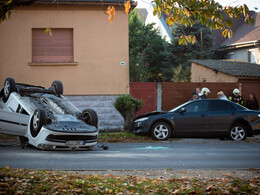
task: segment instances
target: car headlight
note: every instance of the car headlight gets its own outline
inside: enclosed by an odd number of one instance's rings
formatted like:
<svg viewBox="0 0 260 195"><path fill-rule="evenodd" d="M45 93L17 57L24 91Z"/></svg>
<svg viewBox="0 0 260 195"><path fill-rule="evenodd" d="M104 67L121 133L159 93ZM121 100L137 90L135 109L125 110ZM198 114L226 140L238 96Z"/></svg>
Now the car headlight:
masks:
<svg viewBox="0 0 260 195"><path fill-rule="evenodd" d="M260 114L258 114L258 117L260 117Z"/></svg>
<svg viewBox="0 0 260 195"><path fill-rule="evenodd" d="M150 118L141 118L134 121L135 122L142 122L149 119Z"/></svg>

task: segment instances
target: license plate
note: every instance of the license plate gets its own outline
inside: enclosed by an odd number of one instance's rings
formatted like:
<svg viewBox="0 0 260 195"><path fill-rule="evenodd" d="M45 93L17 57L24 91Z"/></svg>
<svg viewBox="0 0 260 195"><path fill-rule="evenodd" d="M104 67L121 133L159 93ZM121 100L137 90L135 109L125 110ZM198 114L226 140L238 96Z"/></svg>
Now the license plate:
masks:
<svg viewBox="0 0 260 195"><path fill-rule="evenodd" d="M70 145L68 146L75 145L83 145L83 141L66 141L66 145Z"/></svg>

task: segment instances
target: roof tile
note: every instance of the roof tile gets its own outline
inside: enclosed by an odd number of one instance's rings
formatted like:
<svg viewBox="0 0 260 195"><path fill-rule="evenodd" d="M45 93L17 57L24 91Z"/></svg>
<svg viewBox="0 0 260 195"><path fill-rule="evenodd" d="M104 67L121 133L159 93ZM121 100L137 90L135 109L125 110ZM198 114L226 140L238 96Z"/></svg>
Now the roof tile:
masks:
<svg viewBox="0 0 260 195"><path fill-rule="evenodd" d="M255 77L260 78L260 65L253 63L245 62L241 61L221 60L193 60L191 61L195 63L209 68L214 69L220 72L221 72L238 77Z"/></svg>

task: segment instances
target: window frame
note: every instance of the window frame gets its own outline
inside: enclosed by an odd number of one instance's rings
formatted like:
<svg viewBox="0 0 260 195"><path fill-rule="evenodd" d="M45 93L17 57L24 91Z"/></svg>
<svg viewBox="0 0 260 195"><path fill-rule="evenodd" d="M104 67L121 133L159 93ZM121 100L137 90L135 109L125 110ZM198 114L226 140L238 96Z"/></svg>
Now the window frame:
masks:
<svg viewBox="0 0 260 195"><path fill-rule="evenodd" d="M200 100L199 101L195 101L183 107L183 109L184 107L186 111L184 112L187 113L192 113L203 112L207 112L209 108L208 109L209 104L208 106L208 101ZM200 104L203 103L205 104L205 110L201 110L195 111L195 110L192 112L187 110L187 107L191 106L195 104Z"/></svg>
<svg viewBox="0 0 260 195"><path fill-rule="evenodd" d="M32 36L31 34L32 45L31 62L27 63L32 66L53 65L57 66L61 65L74 66L78 64L78 63L74 61L74 29L72 28L53 28L52 31L52 36L45 34L45 29L43 28L32 28L31 30ZM35 50L34 50L37 45L35 41L34 36L37 32L37 31L41 31L44 33L43 38L43 39L39 41L44 41L44 39L48 40L48 36L50 36L52 40L49 41L52 42L56 41L56 42L60 41L60 43L56 43L54 44L58 44L54 46L51 43L51 49L56 50L54 53L57 52L57 54L55 55L50 55L42 56L43 60L35 60L34 57L37 58L37 55L35 55ZM54 33L57 33L58 30L61 35L62 31L60 30L67 30L69 31L64 34L65 38L64 40L57 38L58 36L56 35L56 39L52 37ZM57 48L54 47L57 46L65 50L67 49L68 51L68 55L59 56L60 52ZM53 59L55 58L56 56L58 60L50 60L47 58ZM51 50L51 54L53 54L53 52ZM63 61L62 59L61 61L62 57L64 57ZM65 43L60 40L64 41L65 40ZM37 38L36 36L36 40L37 42ZM46 47L42 49L46 49ZM67 59L71 58L71 60Z"/></svg>
<svg viewBox="0 0 260 195"><path fill-rule="evenodd" d="M249 49L248 52L248 62L252 63L256 63L256 54L255 49Z"/></svg>
<svg viewBox="0 0 260 195"><path fill-rule="evenodd" d="M211 100L209 106L208 110L210 111L208 112L223 112L227 111L228 112L236 110L236 108L231 104L229 104L231 103L225 100ZM228 105L228 110L212 110L212 106L214 102L224 103Z"/></svg>

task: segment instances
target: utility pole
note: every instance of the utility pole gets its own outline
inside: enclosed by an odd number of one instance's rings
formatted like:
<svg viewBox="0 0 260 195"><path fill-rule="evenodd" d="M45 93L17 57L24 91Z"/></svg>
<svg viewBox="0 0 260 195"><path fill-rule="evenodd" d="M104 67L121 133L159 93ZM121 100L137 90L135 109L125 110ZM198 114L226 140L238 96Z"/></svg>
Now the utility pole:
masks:
<svg viewBox="0 0 260 195"><path fill-rule="evenodd" d="M201 60L203 57L203 39L202 41L203 36L202 29L201 30Z"/></svg>

